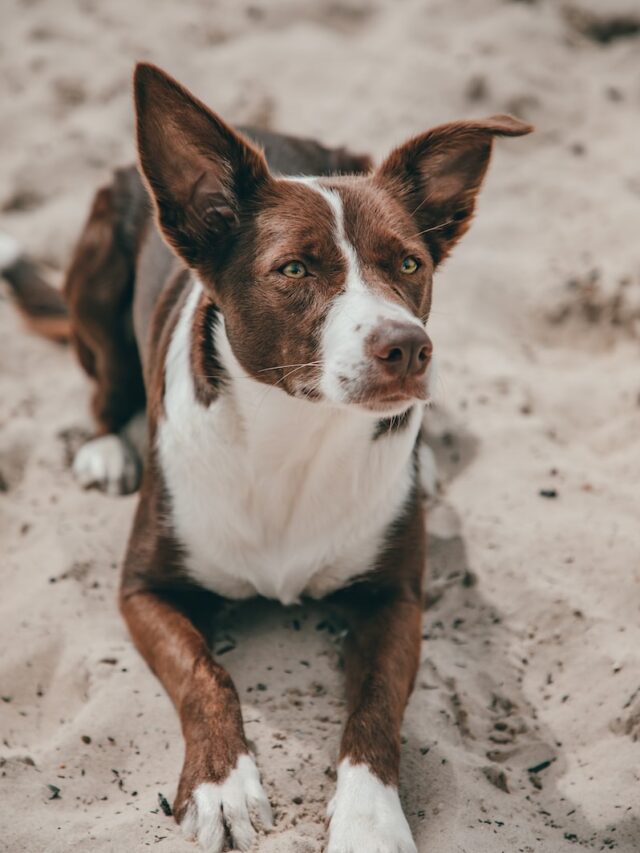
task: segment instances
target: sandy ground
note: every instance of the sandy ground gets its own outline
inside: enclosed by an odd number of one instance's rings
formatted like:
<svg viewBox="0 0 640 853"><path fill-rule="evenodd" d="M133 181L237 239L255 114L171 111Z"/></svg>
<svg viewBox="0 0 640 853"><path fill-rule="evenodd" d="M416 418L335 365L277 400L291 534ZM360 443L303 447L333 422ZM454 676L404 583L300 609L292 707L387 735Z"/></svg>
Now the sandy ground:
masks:
<svg viewBox="0 0 640 853"><path fill-rule="evenodd" d="M611 38L613 13L640 15L638 2L575 3L450 0L303 2L72 0L2 0L0 35L0 206L2 227L21 239L58 280L96 184L133 155L129 81L133 60L147 57L166 67L231 120L255 122L382 154L395 142L442 120L509 110L537 124L537 135L499 144L473 229L438 276L432 332L441 359L440 402L429 418L430 440L440 462L441 494L430 515L431 552L421 671L405 720L401 793L421 853L561 853L578 848L630 852L640 850L640 181L640 38ZM172 799L181 762L181 736L169 701L132 648L114 605L118 568L136 498L116 499L78 490L68 469L70 451L91 424L86 416L89 387L66 350L25 334L3 290L0 296L0 523L2 590L0 610L0 849L14 852L192 850L158 808L158 792ZM277 831L259 842L264 853L314 853L323 849L324 819L343 714L339 657L340 627L322 607L285 609L259 602L232 612L216 643L240 690L247 726L277 817ZM608 22L589 17L595 8Z"/></svg>

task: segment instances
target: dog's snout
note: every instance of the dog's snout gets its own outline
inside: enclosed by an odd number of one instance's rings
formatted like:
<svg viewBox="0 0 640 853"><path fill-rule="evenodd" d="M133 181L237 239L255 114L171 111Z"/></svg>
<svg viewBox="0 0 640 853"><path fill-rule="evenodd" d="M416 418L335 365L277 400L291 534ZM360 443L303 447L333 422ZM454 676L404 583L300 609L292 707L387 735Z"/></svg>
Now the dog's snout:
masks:
<svg viewBox="0 0 640 853"><path fill-rule="evenodd" d="M388 375L400 377L419 376L425 372L429 363L433 348L432 343L425 330L416 323L404 323L390 322L378 327L370 337L370 354Z"/></svg>

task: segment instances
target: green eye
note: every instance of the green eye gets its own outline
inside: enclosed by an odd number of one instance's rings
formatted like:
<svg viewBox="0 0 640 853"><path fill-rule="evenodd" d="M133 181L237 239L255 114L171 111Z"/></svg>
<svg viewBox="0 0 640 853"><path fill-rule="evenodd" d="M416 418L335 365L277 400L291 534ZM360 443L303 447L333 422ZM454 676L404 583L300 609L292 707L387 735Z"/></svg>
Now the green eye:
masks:
<svg viewBox="0 0 640 853"><path fill-rule="evenodd" d="M304 277L308 274L307 270L304 264L298 261L291 261L281 268L280 272L289 278L300 279Z"/></svg>
<svg viewBox="0 0 640 853"><path fill-rule="evenodd" d="M404 274L410 275L416 272L419 267L419 264L416 258L412 256L408 256L402 261L401 268L401 272Z"/></svg>

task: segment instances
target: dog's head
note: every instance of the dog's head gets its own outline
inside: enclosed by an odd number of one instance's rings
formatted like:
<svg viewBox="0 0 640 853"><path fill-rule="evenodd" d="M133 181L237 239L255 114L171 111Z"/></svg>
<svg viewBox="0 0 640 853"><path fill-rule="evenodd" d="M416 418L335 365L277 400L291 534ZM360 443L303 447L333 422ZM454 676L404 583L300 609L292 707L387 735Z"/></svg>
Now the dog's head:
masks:
<svg viewBox="0 0 640 853"><path fill-rule="evenodd" d="M518 136L530 132L531 126L509 116L496 116L480 121L461 121L437 127L400 145L378 168L365 174L322 178L291 178L271 174L263 153L160 70L141 64L136 71L135 84L140 162L156 204L158 221L167 241L200 278L222 312L231 348L243 368L258 381L279 386L291 395L393 415L428 397L432 344L424 328L430 312L433 272L469 226L495 136Z"/></svg>

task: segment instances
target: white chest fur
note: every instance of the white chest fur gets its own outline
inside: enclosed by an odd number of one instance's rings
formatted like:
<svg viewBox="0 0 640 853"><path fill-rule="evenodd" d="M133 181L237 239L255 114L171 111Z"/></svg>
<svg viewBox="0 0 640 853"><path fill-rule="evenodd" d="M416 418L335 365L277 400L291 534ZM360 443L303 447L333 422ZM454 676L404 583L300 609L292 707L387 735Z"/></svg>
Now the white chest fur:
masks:
<svg viewBox="0 0 640 853"><path fill-rule="evenodd" d="M406 428L373 442L374 421L369 415L294 399L279 389L248 378L233 355L222 326L216 332L217 350L231 377L230 386L208 409L196 400L189 362L191 324L202 286L195 281L175 329L166 362L165 416L157 428L158 453L171 499L174 530L186 552L186 571L202 586L232 599L258 594L292 604L304 594L319 597L333 591L372 567L390 523L398 516L410 492L413 475L412 451L422 415L417 406Z"/></svg>

